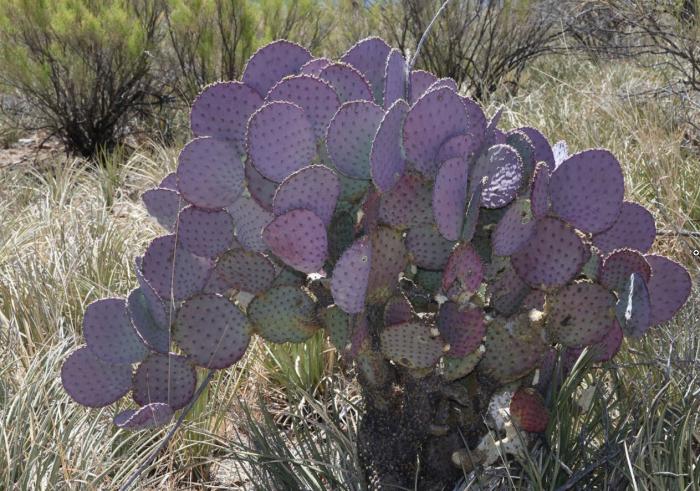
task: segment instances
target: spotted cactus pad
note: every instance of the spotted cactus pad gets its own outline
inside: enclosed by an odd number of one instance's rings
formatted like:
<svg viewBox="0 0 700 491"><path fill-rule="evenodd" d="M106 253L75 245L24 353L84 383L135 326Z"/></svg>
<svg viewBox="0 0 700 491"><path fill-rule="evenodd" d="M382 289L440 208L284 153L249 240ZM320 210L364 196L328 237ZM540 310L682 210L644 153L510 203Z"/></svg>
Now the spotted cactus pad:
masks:
<svg viewBox="0 0 700 491"><path fill-rule="evenodd" d="M190 206L180 211L178 230L178 238L184 249L195 255L205 257L216 257L231 247L234 239L234 223L230 214L223 210L206 210Z"/></svg>
<svg viewBox="0 0 700 491"><path fill-rule="evenodd" d="M146 191L142 196L142 200L149 214L156 219L159 224L169 232L173 232L175 228L179 211L187 204L181 197L179 193L170 189L160 188L155 188Z"/></svg>
<svg viewBox="0 0 700 491"><path fill-rule="evenodd" d="M274 194L279 184L261 175L253 165L249 158L245 164L245 169L246 187L249 192L251 197L255 200L258 205L267 211L272 211L272 205Z"/></svg>
<svg viewBox="0 0 700 491"><path fill-rule="evenodd" d="M524 133L530 140L533 146L535 163L541 162L545 162L551 171L555 171L555 162L552 148L544 135L536 129L531 127L522 127L517 130Z"/></svg>
<svg viewBox="0 0 700 491"><path fill-rule="evenodd" d="M469 172L468 161L464 158L456 157L443 162L439 169L435 180L432 201L434 217L440 232L447 240L457 241L461 235L467 198L467 185Z"/></svg>
<svg viewBox="0 0 700 491"><path fill-rule="evenodd" d="M276 274L275 267L271 260L261 253L240 248L236 248L229 251L220 257L215 270L222 282L229 288L254 294L262 293L270 287L275 280Z"/></svg>
<svg viewBox="0 0 700 491"><path fill-rule="evenodd" d="M296 209L277 217L264 228L263 235L263 240L274 254L291 267L306 273L318 272L322 267L327 257L328 249L326 230L322 220L310 210Z"/></svg>
<svg viewBox="0 0 700 491"><path fill-rule="evenodd" d="M357 69L345 63L334 63L328 65L322 69L318 75L321 79L329 83L335 91L341 104L350 101L362 100L373 101L373 95L368 81Z"/></svg>
<svg viewBox="0 0 700 491"><path fill-rule="evenodd" d="M542 218L547 215L550 206L549 203L549 187L550 173L546 163L540 162L535 168L532 180L530 198L530 202L532 213L536 218Z"/></svg>
<svg viewBox="0 0 700 491"><path fill-rule="evenodd" d="M306 209L312 211L328 226L331 220L340 192L340 183L335 173L330 169L322 165L314 165L303 168L287 177L279 186L274 196L273 207L274 215L282 215L294 209Z"/></svg>
<svg viewBox="0 0 700 491"><path fill-rule="evenodd" d="M384 95L383 104L386 109L400 99L406 99L405 93L407 84L408 68L406 61L397 49L392 49L387 59L384 82Z"/></svg>
<svg viewBox="0 0 700 491"><path fill-rule="evenodd" d="M408 104L402 100L398 100L388 109L382 120L374 137L370 154L370 173L375 186L382 192L386 192L392 189L403 175L405 167L405 160L401 145L401 138L403 122L409 109Z"/></svg>
<svg viewBox="0 0 700 491"><path fill-rule="evenodd" d="M484 278L484 266L476 250L469 243L461 243L452 251L445 267L442 279L442 289L450 298L457 298L461 296L469 297L477 291Z"/></svg>
<svg viewBox="0 0 700 491"><path fill-rule="evenodd" d="M91 303L86 309L83 321L83 332L89 350L103 361L112 364L122 364L129 365L141 361L146 357L148 350L134 328L129 317L125 300L120 298L105 298Z"/></svg>
<svg viewBox="0 0 700 491"><path fill-rule="evenodd" d="M547 318L547 328L554 339L567 346L579 347L591 344L602 338L608 331L614 318L615 296L597 283L580 282L569 285L558 292L551 301L551 306Z"/></svg>
<svg viewBox="0 0 700 491"><path fill-rule="evenodd" d="M280 80L286 76L298 73L302 67L312 59L311 54L304 48L294 43L284 40L279 40L260 48L247 63L242 76L242 81L257 91L260 95L265 96L272 87Z"/></svg>
<svg viewBox="0 0 700 491"><path fill-rule="evenodd" d="M462 158L470 162L480 149L482 145L482 139L480 134L476 133L455 136L446 140L441 146L435 159L439 162L444 162L453 158Z"/></svg>
<svg viewBox="0 0 700 491"><path fill-rule="evenodd" d="M186 301L178 311L173 332L173 339L189 356L189 360L199 366L207 368L221 369L230 366L241 358L247 349L250 339L250 333L252 329L246 317L236 306L223 296L210 294L201 294Z"/></svg>
<svg viewBox="0 0 700 491"><path fill-rule="evenodd" d="M630 248L645 254L651 247L656 235L656 226L652 215L647 209L637 203L629 202L623 202L620 214L614 224L609 228L593 237L593 244L605 254L621 248Z"/></svg>
<svg viewBox="0 0 700 491"><path fill-rule="evenodd" d="M313 58L307 62L300 68L299 73L311 75L319 76L322 70L326 67L332 63L332 61L326 58Z"/></svg>
<svg viewBox="0 0 700 491"><path fill-rule="evenodd" d="M129 409L118 414L112 419L116 426L123 429L136 430L161 426L170 421L174 413L172 408L168 404L160 403L151 403L137 409Z"/></svg>
<svg viewBox="0 0 700 491"><path fill-rule="evenodd" d="M166 403L174 410L179 410L191 401L195 390L196 380L195 368L189 364L185 357L173 354L166 355L152 353L138 366L133 378L133 386L132 395L135 402L143 406L153 403Z"/></svg>
<svg viewBox="0 0 700 491"><path fill-rule="evenodd" d="M247 309L248 318L253 325L256 332L265 339L273 343L300 342L309 338L320 327L315 316L313 299L302 289L296 286L284 285L272 288L254 298Z"/></svg>
<svg viewBox="0 0 700 491"><path fill-rule="evenodd" d="M405 174L389 192L382 196L380 208L380 218L382 222L399 229L403 229L433 223L432 204L432 193L425 180L415 174Z"/></svg>
<svg viewBox="0 0 700 491"><path fill-rule="evenodd" d="M670 320L683 305L689 297L692 285L690 276L685 268L676 262L660 255L647 255L645 257L652 270L652 274L648 287L651 304L651 324L656 325Z"/></svg>
<svg viewBox="0 0 700 491"><path fill-rule="evenodd" d="M274 218L273 214L265 210L253 200L246 197L241 197L228 210L234 219L236 239L243 247L260 252L266 252L268 247L263 240L262 235L263 230Z"/></svg>
<svg viewBox="0 0 700 491"><path fill-rule="evenodd" d="M520 307L527 308L528 306L524 305L526 297L531 291L527 284L520 278L508 262L503 270L496 274L494 278L490 283L488 290L490 297L490 304L500 313L506 316L514 314Z"/></svg>
<svg viewBox="0 0 700 491"><path fill-rule="evenodd" d="M492 250L494 254L501 256L508 256L512 255L522 248L531 239L535 232L536 227L536 223L531 214L529 204L524 200L518 200L510 205L506 212L497 225L492 236Z"/></svg>
<svg viewBox="0 0 700 491"><path fill-rule="evenodd" d="M640 275L645 282L648 282L651 276L651 268L643 255L638 252L628 249L622 249L614 252L604 259L600 268L598 280L601 284L611 290L619 292L623 290L631 275L636 273Z"/></svg>
<svg viewBox="0 0 700 491"><path fill-rule="evenodd" d="M368 280L367 301L373 304L381 304L394 294L398 287L398 279L408 263L408 255L401 232L391 228L380 226L372 230L370 237L372 249L370 270Z"/></svg>
<svg viewBox="0 0 700 491"><path fill-rule="evenodd" d="M372 37L361 40L352 47L341 57L340 61L351 65L364 75L371 85L374 96L374 101L381 106L383 102L383 96L386 61L389 55L391 49L382 39L375 37Z"/></svg>
<svg viewBox="0 0 700 491"><path fill-rule="evenodd" d="M97 408L106 406L118 400L132 388L132 370L130 365L114 365L102 361L93 354L87 347L83 346L71 354L64 363L61 370L61 378L64 389L76 402L85 406Z"/></svg>
<svg viewBox="0 0 700 491"><path fill-rule="evenodd" d="M357 241L345 251L338 261L333 271L331 290L335 303L345 312L352 314L361 312L364 308L365 298L367 290L372 259L372 247L369 237L363 237Z"/></svg>
<svg viewBox="0 0 700 491"><path fill-rule="evenodd" d="M443 268L446 264L456 242L447 240L442 236L434 225L422 225L409 230L405 238L406 247L409 253L409 258L412 263L422 268L433 270L438 270Z"/></svg>
<svg viewBox="0 0 700 491"><path fill-rule="evenodd" d="M482 343L486 330L486 328L483 310L478 308L460 307L456 302L446 302L441 305L438 315L437 322L438 328L442 337L450 346L448 353L449 357L463 357L476 350Z"/></svg>
<svg viewBox="0 0 700 491"><path fill-rule="evenodd" d="M149 310L148 302L141 288L136 288L130 293L127 300L127 307L130 319L137 334L145 345L151 350L165 354L169 353L170 337L169 329L162 328L155 321L153 316Z"/></svg>
<svg viewBox="0 0 700 491"><path fill-rule="evenodd" d="M411 104L415 103L428 89L430 86L438 80L436 76L431 73L424 70L412 70L409 77L410 85L409 95Z"/></svg>
<svg viewBox="0 0 700 491"><path fill-rule="evenodd" d="M383 319L386 326L390 326L395 324L399 324L411 321L415 315L413 308L409 300L403 295L397 295L389 299L385 305L385 307Z"/></svg>
<svg viewBox="0 0 700 491"><path fill-rule="evenodd" d="M410 368L428 368L434 366L443 354L444 342L441 338L432 336L430 327L422 322L413 321L387 327L381 334L381 344L382 352L390 359L400 365Z"/></svg>

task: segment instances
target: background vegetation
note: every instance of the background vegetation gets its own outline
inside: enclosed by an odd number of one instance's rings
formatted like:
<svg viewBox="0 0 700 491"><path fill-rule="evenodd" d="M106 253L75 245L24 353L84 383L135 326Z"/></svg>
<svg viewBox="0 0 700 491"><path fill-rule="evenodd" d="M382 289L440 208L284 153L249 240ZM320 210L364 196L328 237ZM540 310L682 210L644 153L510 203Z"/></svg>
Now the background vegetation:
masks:
<svg viewBox="0 0 700 491"><path fill-rule="evenodd" d="M111 427L111 410L87 410L73 403L60 387L59 366L79 341L84 307L99 297L125 294L135 285L132 256L161 231L147 217L138 197L175 167L178 149L188 137L187 106L202 85L215 80L237 78L255 48L282 36L309 46L316 56L337 56L354 41L370 34L381 35L409 55L440 1L250 0L6 0L0 4L0 76L3 114L0 136L8 151L0 151L0 370L0 489L89 489L117 487L164 436L164 431L129 433ZM480 98L490 116L503 105L505 128L533 124L554 141L565 139L571 151L600 146L612 149L624 166L628 198L650 207L662 232L654 248L684 262L696 279L700 261L692 252L700 247L700 150L699 111L700 35L697 2L629 0L559 2L455 0L430 37L418 65L459 81L461 90ZM526 489L700 489L700 292L697 288L683 314L640 342L630 342L615 361L588 374L576 370L552 405L552 424L528 457L465 476L455 489L521 488ZM235 368L218 375L177 436L143 476L139 485L169 489L221 485L251 489L358 489L360 480L353 442L359 397L349 368L320 334L303 344L268 347L257 344ZM66 148L47 157L38 149L20 164L2 156L35 132L38 140L54 135Z"/></svg>

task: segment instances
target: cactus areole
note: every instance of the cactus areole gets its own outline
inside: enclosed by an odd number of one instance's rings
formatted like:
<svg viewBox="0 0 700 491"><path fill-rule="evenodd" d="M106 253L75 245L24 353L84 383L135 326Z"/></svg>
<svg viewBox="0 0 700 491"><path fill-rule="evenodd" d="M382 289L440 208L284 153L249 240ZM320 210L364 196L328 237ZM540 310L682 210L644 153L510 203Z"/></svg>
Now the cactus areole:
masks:
<svg viewBox="0 0 700 491"><path fill-rule="evenodd" d="M554 147L534 127L500 131L497 116L489 120L476 102L458 92L453 81L419 70L409 71L407 61L378 37L361 40L336 61L314 58L305 48L285 40L270 43L251 56L241 80L207 86L191 107L192 140L181 150L177 171L143 196L148 211L169 233L152 241L136 262L138 286L126 299L102 299L88 306L84 321L85 344L68 357L61 372L64 388L77 403L103 408L128 395L133 406L113 418L117 426L133 430L167 424L194 396L197 369L226 369L240 360L255 334L272 343L302 342L323 328L344 359L355 366L364 401L357 449L370 488L412 488L418 472L419 489L446 489L474 465L489 463L491 453L484 444L491 405L505 394L520 393L513 406L519 413L507 423L522 426L518 434L546 428L546 407L535 391L546 391L553 360L575 357L587 346L597 364L614 357L624 336L640 337L653 326L671 319L690 295L688 271L670 259L648 253L657 232L651 214L638 204L625 201L623 174L616 158L606 149L587 149L569 156L563 143Z"/></svg>

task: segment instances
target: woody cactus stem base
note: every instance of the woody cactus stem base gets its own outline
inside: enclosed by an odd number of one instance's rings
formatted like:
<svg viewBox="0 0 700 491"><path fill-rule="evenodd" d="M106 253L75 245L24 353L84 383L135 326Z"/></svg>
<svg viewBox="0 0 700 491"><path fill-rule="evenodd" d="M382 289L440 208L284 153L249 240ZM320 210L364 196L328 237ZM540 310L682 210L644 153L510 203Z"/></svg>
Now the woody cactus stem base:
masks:
<svg viewBox="0 0 700 491"><path fill-rule="evenodd" d="M358 378L365 398L358 447L371 489L406 488L444 489L473 465L488 465L504 454L519 454L528 444L528 434L546 431L548 409L542 395L557 393L559 366L570 367L585 349L597 364L614 358L625 337L636 338L674 316L689 296L690 279L685 269L670 259L649 253L656 235L654 219L644 207L625 200L621 165L608 150L592 149L570 155L563 141L552 146L536 128L498 129L500 111L488 120L478 103L460 94L455 81L410 68L401 54L377 37L361 40L337 61L313 57L305 48L287 41L275 41L252 55L240 80L207 86L191 108L192 139L180 153L177 171L142 196L146 207L167 233L153 240L135 263L138 286L126 298L101 299L86 308L83 327L86 343L67 358L62 369L63 387L78 404L103 408L129 395L134 406L114 416L116 426L133 431L165 425L194 399L197 370L223 370L240 361L254 335L273 343L302 342L322 329Z"/></svg>

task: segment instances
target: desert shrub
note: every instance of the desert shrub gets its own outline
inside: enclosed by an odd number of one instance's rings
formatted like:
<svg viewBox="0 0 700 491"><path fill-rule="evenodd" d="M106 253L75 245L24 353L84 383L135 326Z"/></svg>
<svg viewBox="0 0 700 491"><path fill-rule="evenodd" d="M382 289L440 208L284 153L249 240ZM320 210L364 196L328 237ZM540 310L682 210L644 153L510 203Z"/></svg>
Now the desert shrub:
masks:
<svg viewBox="0 0 700 491"><path fill-rule="evenodd" d="M8 0L0 4L0 80L6 88L28 102L36 115L34 128L43 128L60 137L69 150L85 156L92 156L101 149L112 149L133 127L133 119L147 112L155 94L151 70L153 53L159 39L158 22L164 4L159 0L66 0L58 1L36 0Z"/></svg>

